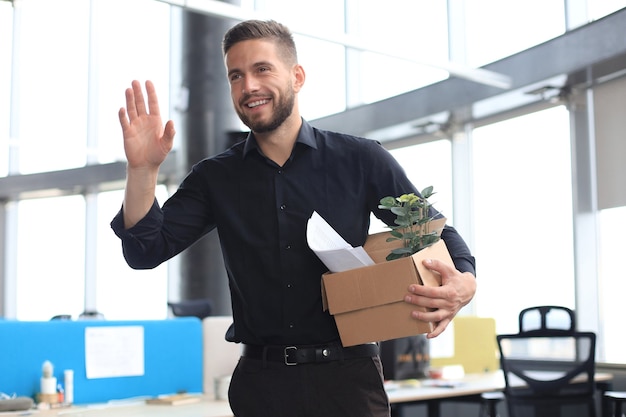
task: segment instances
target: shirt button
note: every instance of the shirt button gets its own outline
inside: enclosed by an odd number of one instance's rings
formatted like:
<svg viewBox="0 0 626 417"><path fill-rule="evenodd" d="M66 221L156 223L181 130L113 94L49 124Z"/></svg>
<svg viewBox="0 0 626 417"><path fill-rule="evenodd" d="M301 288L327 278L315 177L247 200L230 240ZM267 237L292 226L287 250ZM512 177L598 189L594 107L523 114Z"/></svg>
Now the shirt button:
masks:
<svg viewBox="0 0 626 417"><path fill-rule="evenodd" d="M292 323L290 323L289 326L290 329L292 329L296 326Z"/></svg>
<svg viewBox="0 0 626 417"><path fill-rule="evenodd" d="M285 210L286 206L287 205L283 204L280 206L280 210Z"/></svg>
<svg viewBox="0 0 626 417"><path fill-rule="evenodd" d="M285 246L286 251L287 250L291 249L291 244L290 246L289 244Z"/></svg>
<svg viewBox="0 0 626 417"><path fill-rule="evenodd" d="M292 284L287 284L287 288L290 289L292 288Z"/></svg>
<svg viewBox="0 0 626 417"><path fill-rule="evenodd" d="M282 174L284 172L282 170L278 170L277 172L278 174Z"/></svg>

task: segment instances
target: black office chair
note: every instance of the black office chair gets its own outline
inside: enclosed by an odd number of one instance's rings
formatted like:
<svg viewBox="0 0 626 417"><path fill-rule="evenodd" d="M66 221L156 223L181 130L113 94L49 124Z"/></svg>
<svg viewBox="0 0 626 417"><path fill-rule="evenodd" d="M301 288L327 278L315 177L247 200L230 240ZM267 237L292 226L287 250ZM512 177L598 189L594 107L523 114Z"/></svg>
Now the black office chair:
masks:
<svg viewBox="0 0 626 417"><path fill-rule="evenodd" d="M594 380L596 335L592 332L580 332L575 330L575 317L573 312L565 307L553 306L538 306L523 310L519 316L520 329L518 334L509 334L497 335L497 341L500 352L500 361L505 381L505 392L507 406L510 417L529 415L551 417L559 416L561 412L576 406L577 410L584 406L588 416L596 417L595 399L596 385ZM561 325L553 327L551 314L566 318L557 322ZM527 326L528 315L535 315L534 326Z"/></svg>
<svg viewBox="0 0 626 417"><path fill-rule="evenodd" d="M186 300L178 302L168 302L168 305L171 309L174 316L179 317L196 317L201 320L211 315L212 311L212 303L210 299L202 298L204 299L198 299Z"/></svg>

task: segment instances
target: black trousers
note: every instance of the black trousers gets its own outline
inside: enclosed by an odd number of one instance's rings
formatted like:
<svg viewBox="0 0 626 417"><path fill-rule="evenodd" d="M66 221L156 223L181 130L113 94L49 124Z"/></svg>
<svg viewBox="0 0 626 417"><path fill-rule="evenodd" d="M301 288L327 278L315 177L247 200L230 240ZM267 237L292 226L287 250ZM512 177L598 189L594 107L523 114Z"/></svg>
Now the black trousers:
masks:
<svg viewBox="0 0 626 417"><path fill-rule="evenodd" d="M242 357L233 373L229 390L230 405L235 417L390 417L390 411L388 399L384 389L381 363L379 357L369 357L340 360L322 363L300 364L291 366L278 362L272 362Z"/></svg>

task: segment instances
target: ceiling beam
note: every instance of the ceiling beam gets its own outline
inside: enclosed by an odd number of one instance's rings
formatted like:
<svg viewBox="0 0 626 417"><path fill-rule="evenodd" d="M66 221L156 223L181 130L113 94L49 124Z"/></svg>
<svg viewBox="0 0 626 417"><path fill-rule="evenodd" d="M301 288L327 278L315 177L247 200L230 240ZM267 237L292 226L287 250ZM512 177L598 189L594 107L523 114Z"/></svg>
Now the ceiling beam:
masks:
<svg viewBox="0 0 626 417"><path fill-rule="evenodd" d="M377 102L349 109L343 112L314 120L313 124L319 128L338 131L361 136L382 129L386 129L405 124L445 112L461 111L477 103L516 93L521 97L527 91L548 80L560 77L569 85L586 80L590 72L594 79L626 69L626 37L623 32L626 25L626 8L603 18L568 32L563 35L526 50L490 64L483 67L498 73L509 74L513 82L510 91L504 92L500 89L453 78ZM511 106L515 105L513 97L510 97Z"/></svg>
<svg viewBox="0 0 626 417"><path fill-rule="evenodd" d="M319 40L344 46L351 49L363 52L369 52L388 57L402 60L433 68L444 70L452 76L458 77L469 81L491 86L501 89L509 89L512 83L511 78L507 75L482 68L474 68L450 62L421 61L399 52L393 52L389 50L389 44L380 43L383 47L364 42L357 37L346 34L339 34L333 35L301 30L297 24L286 21L282 22L291 28L293 33ZM247 9L217 0L158 0L158 1L183 8L187 10L216 17L242 21L251 19L268 20L272 18L260 12Z"/></svg>

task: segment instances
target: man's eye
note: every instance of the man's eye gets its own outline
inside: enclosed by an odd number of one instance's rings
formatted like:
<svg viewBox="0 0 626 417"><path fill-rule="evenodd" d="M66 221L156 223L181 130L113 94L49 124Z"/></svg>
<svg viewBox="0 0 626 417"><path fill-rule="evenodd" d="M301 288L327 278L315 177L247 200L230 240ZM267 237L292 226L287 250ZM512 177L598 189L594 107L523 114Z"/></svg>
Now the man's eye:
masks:
<svg viewBox="0 0 626 417"><path fill-rule="evenodd" d="M230 82L235 81L241 78L241 75L239 74L232 74L230 77Z"/></svg>

